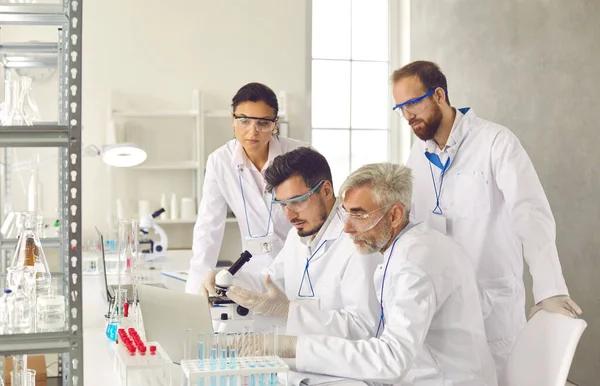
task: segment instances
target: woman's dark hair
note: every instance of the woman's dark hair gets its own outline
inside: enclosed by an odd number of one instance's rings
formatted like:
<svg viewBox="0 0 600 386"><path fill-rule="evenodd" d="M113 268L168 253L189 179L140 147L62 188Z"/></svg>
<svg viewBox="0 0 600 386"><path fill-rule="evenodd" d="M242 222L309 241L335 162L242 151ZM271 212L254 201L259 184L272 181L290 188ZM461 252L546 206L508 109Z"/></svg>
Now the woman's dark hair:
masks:
<svg viewBox="0 0 600 386"><path fill-rule="evenodd" d="M272 89L265 85L260 83L248 83L239 89L232 100L233 112L239 104L245 102L255 102L262 101L274 109L276 118L278 115L278 103L276 94L274 93Z"/></svg>
<svg viewBox="0 0 600 386"><path fill-rule="evenodd" d="M321 180L329 181L333 187L331 170L327 161L323 155L313 149L306 147L299 147L299 148L278 156L274 159L272 164L267 169L265 173L265 179L267 183L267 188L269 192L292 176L300 176L307 187L311 188L318 184Z"/></svg>

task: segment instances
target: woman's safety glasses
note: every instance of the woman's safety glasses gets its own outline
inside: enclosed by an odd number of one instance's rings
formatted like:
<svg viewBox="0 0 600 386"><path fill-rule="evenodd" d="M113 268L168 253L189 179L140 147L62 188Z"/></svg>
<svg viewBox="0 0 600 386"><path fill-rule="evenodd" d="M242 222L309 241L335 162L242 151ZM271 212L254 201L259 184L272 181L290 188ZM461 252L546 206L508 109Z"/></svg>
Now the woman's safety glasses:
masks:
<svg viewBox="0 0 600 386"><path fill-rule="evenodd" d="M368 231L372 229L380 222L387 212L387 208L392 207L388 205L379 208L371 212L364 214L349 213L342 207L340 207L339 212L344 222L350 224L355 231L360 232L364 232ZM376 214L385 208L385 211L381 215L377 217Z"/></svg>
<svg viewBox="0 0 600 386"><path fill-rule="evenodd" d="M259 132L268 132L272 131L276 124L277 118L274 119L260 118L244 116L240 116L233 114L235 128L242 130L247 130L253 127Z"/></svg>
<svg viewBox="0 0 600 386"><path fill-rule="evenodd" d="M303 195L285 200L272 200L273 205L279 205L284 212L287 209L293 212L297 213L304 210L309 206L310 202L310 198L312 194L318 190L321 185L326 181L322 179L318 184L313 187L310 191Z"/></svg>
<svg viewBox="0 0 600 386"><path fill-rule="evenodd" d="M395 111L399 116L403 117L407 114L415 115L421 113L424 109L426 105L423 100L434 93L435 89L431 89L425 94L421 96L404 102L397 105L393 107L393 111Z"/></svg>

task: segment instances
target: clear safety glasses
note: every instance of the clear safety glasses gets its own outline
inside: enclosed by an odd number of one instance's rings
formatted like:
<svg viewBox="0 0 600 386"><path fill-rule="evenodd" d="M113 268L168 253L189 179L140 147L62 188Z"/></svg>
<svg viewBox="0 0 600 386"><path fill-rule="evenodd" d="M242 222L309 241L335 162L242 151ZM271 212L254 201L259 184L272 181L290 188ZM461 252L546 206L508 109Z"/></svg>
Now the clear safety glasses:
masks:
<svg viewBox="0 0 600 386"><path fill-rule="evenodd" d="M242 130L247 130L253 127L259 132L269 132L273 130L275 126L277 118L273 119L261 118L245 116L240 116L233 114L235 128Z"/></svg>
<svg viewBox="0 0 600 386"><path fill-rule="evenodd" d="M406 117L406 114L416 115L422 112L426 106L425 100L428 96L432 95L435 89L431 89L425 94L421 96L404 102L397 105L393 107L393 111L395 111L398 115L402 117Z"/></svg>
<svg viewBox="0 0 600 386"><path fill-rule="evenodd" d="M364 232L368 231L372 229L380 222L387 212L391 205L387 205L379 208L371 212L365 214L361 214L349 213L342 207L340 207L339 212L344 222L350 224L355 231L360 232ZM376 214L385 209L385 211L381 215L377 217Z"/></svg>
<svg viewBox="0 0 600 386"><path fill-rule="evenodd" d="M272 200L273 205L277 205L281 207L281 209L285 211L287 209L293 212L297 213L304 210L309 206L310 202L310 198L312 194L318 190L321 185L326 181L322 179L318 184L313 187L309 192L300 196L285 200Z"/></svg>

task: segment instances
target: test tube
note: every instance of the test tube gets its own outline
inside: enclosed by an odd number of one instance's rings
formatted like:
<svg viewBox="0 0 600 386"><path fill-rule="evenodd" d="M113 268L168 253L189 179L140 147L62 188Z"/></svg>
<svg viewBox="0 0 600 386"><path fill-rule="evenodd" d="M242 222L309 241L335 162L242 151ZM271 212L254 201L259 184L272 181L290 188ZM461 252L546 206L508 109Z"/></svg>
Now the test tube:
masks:
<svg viewBox="0 0 600 386"><path fill-rule="evenodd" d="M229 369L237 369L237 350L240 346L243 341L243 338L242 334L232 333L228 335L227 343L228 342L227 346L229 350ZM235 375L231 375L229 378L229 386L237 386L237 379Z"/></svg>
<svg viewBox="0 0 600 386"><path fill-rule="evenodd" d="M278 327L277 325L273 325L272 327L273 341L272 352L272 356L278 356Z"/></svg>
<svg viewBox="0 0 600 386"><path fill-rule="evenodd" d="M203 333L198 335L197 339L198 345L198 368L200 369L204 368L207 364L206 357L208 352L213 345L213 337L214 333Z"/></svg>
<svg viewBox="0 0 600 386"><path fill-rule="evenodd" d="M217 351L217 348L215 347L211 347L210 352L210 362L209 366L210 370L216 370Z"/></svg>
<svg viewBox="0 0 600 386"><path fill-rule="evenodd" d="M114 311L116 313L118 322L121 322L123 317L124 317L124 305L127 301L127 289L119 288L118 288L114 290L115 294L115 298Z"/></svg>
<svg viewBox="0 0 600 386"><path fill-rule="evenodd" d="M237 368L237 354L238 354L237 350L243 342L242 338L244 337L241 334L233 333L228 336L229 359L229 364L232 369Z"/></svg>
<svg viewBox="0 0 600 386"><path fill-rule="evenodd" d="M220 341L220 337L219 333L213 333L210 338L209 366L209 370L217 370L217 364L218 350ZM216 386L216 376L210 376L209 381L210 386Z"/></svg>
<svg viewBox="0 0 600 386"><path fill-rule="evenodd" d="M275 366L275 360L278 354L278 326L273 324L272 328L273 340L273 344L271 350L271 356L270 360L268 364L271 368ZM274 386L278 384L277 373L271 372L269 375L269 380L270 386Z"/></svg>

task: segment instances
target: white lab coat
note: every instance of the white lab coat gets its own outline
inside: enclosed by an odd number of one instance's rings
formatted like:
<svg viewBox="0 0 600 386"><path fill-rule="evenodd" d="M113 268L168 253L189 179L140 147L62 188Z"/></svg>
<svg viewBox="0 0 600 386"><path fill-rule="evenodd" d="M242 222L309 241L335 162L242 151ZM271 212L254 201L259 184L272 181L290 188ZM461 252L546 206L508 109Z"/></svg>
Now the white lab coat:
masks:
<svg viewBox="0 0 600 386"><path fill-rule="evenodd" d="M379 305L373 289L373 273L381 258L381 253L362 255L357 253L353 242L343 230L344 224L337 209L339 201L335 205L323 227L309 246L305 245L295 229L291 229L282 249L269 269L271 277L277 286L283 290L291 302L287 322L286 335L320 334L357 339L363 339L374 335L379 315ZM299 290L307 260L323 241L325 243L310 261L308 269L316 300L299 300ZM262 275L250 274L243 274L235 276L244 282L252 281L251 287L264 287Z"/></svg>
<svg viewBox="0 0 600 386"><path fill-rule="evenodd" d="M500 374L518 334L525 324L525 294L523 280L523 255L528 263L533 279L533 292L536 303L551 296L568 293L562 273L555 242L555 223L548 201L529 157L514 134L504 127L476 117L472 110L457 110L457 117L447 144L451 163L444 176L440 199L440 205L446 220L447 234L463 246L474 262L480 287L483 291L483 307L487 336ZM413 145L407 166L413 169L414 180L411 219L416 222L427 221L436 203L429 161L423 153L435 151L435 141L418 141ZM440 169L432 165L435 180L439 187Z"/></svg>
<svg viewBox="0 0 600 386"><path fill-rule="evenodd" d="M205 274L216 267L225 228L227 208L229 206L236 217L241 236L243 249L245 244L245 239L249 234L242 197L239 178L241 175L245 202L248 215L248 222L253 236L265 234L268 220L272 194L260 190L250 171L237 161L236 152L237 142L234 138L208 156L203 186L203 193L193 234L193 256L190 262L190 269L186 285L186 293L198 293L202 287ZM264 255L256 255L244 266L243 270L258 272L272 263L273 259L282 247L291 225L281 210L273 210L271 224L269 232L273 234L272 252ZM269 145L269 163L278 155L283 154L300 147L310 145L288 138L277 138L272 136ZM235 260L239 256L229 256Z"/></svg>
<svg viewBox="0 0 600 386"><path fill-rule="evenodd" d="M323 336L300 336L297 343L296 364L299 371L312 372L388 384L423 386L477 386L497 384L493 360L487 344L474 270L464 250L449 238L421 223L401 233L393 249L386 250L374 275L374 282L378 300L383 296L383 304L385 325L377 338L355 341ZM388 256L391 260L387 266L382 295L382 283Z"/></svg>

